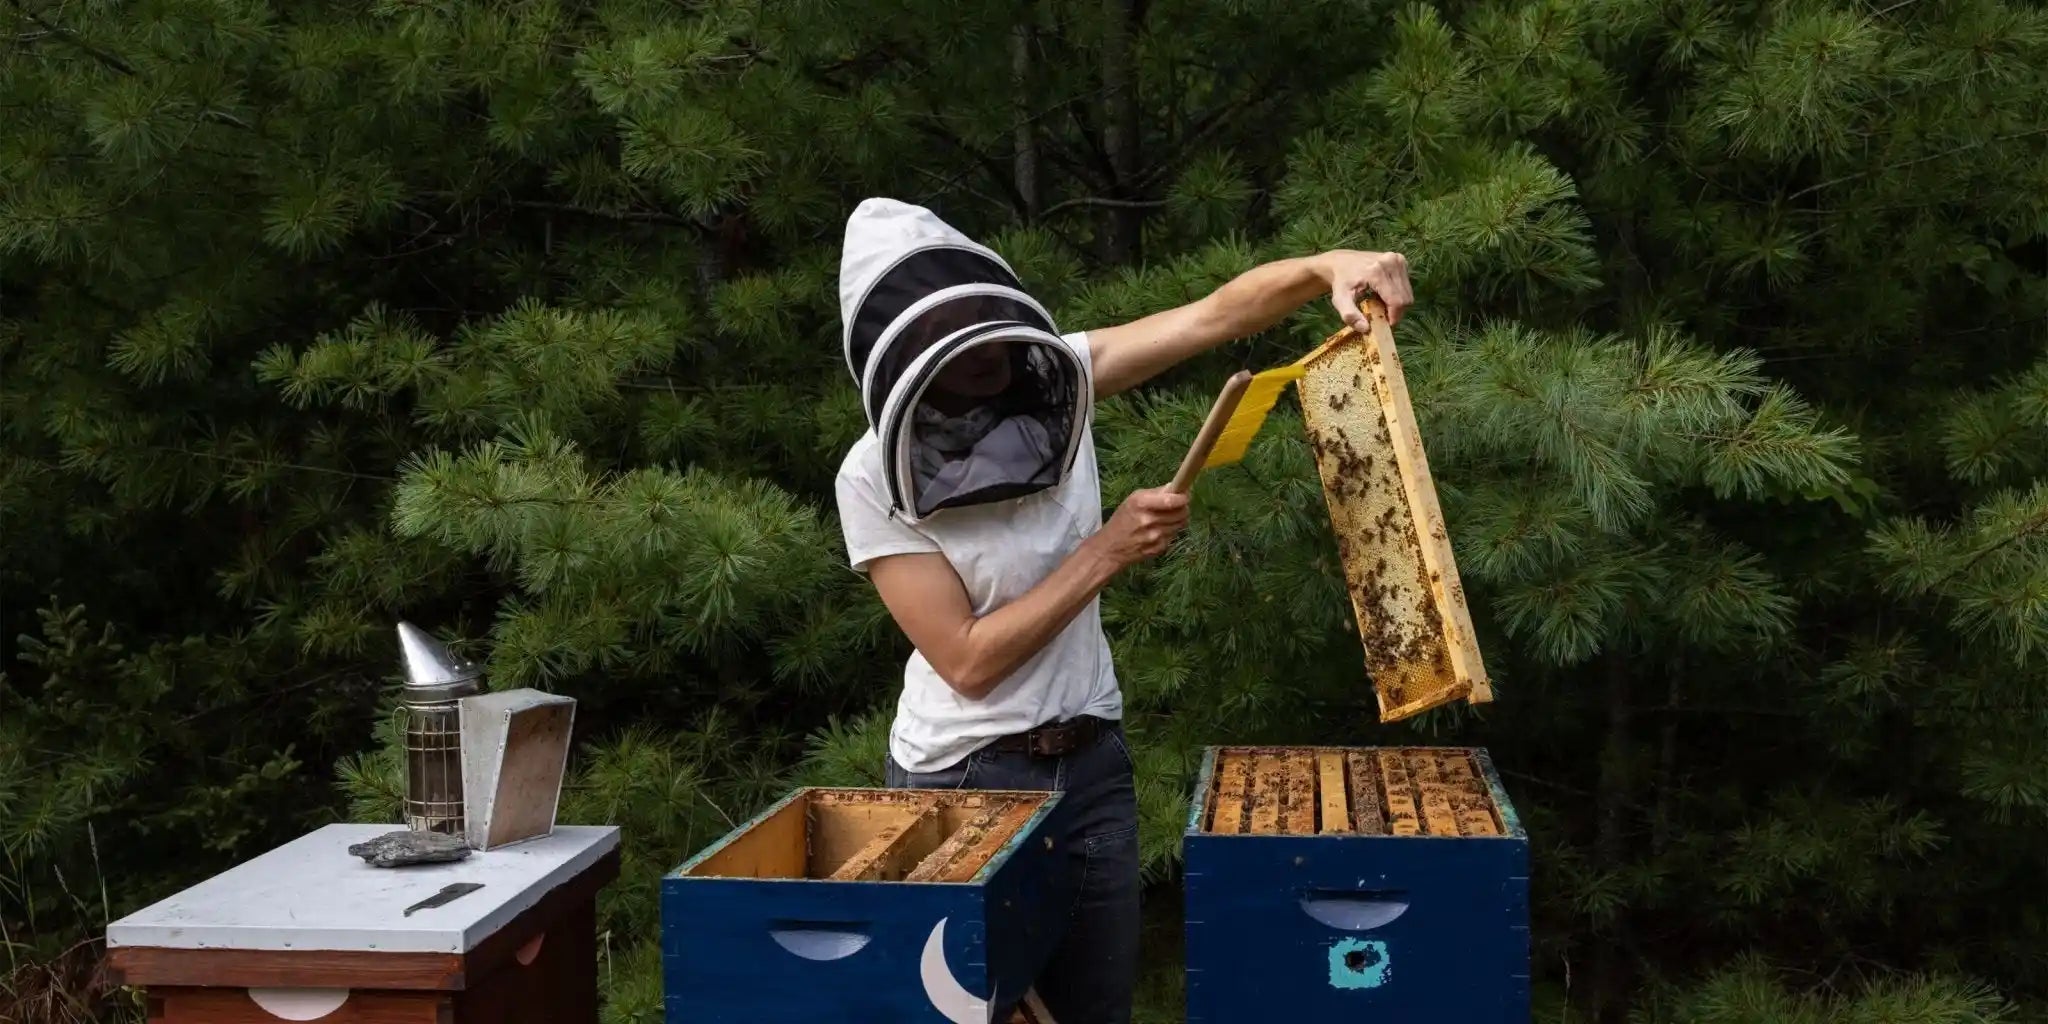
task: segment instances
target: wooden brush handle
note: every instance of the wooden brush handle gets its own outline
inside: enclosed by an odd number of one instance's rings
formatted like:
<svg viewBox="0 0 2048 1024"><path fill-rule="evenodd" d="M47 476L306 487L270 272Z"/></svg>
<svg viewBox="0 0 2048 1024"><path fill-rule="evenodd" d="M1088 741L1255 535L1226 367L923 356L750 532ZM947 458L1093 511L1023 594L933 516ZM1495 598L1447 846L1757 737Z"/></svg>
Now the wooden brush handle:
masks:
<svg viewBox="0 0 2048 1024"><path fill-rule="evenodd" d="M1183 494L1188 492L1224 428L1235 411L1253 376L1250 372L1241 370L1226 381L1199 432L1167 490Z"/></svg>

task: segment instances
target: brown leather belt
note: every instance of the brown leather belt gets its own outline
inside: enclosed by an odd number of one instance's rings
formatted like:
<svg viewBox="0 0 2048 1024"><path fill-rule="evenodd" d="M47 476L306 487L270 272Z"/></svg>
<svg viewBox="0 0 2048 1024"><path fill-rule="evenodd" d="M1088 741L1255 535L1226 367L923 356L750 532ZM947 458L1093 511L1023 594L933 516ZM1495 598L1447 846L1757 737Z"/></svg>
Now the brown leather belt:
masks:
<svg viewBox="0 0 2048 1024"><path fill-rule="evenodd" d="M1048 723L1022 733L999 737L988 744L988 749L1006 752L1023 752L1042 757L1058 757L1084 748L1092 744L1104 733L1114 727L1115 723L1095 716L1083 715L1060 722Z"/></svg>

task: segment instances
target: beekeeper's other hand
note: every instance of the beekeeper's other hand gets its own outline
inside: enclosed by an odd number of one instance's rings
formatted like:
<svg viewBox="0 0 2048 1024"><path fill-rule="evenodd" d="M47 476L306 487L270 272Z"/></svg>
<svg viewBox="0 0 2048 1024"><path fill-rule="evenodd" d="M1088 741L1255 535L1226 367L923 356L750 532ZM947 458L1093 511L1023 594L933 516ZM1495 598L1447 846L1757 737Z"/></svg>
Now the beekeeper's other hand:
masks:
<svg viewBox="0 0 2048 1024"><path fill-rule="evenodd" d="M1375 295L1387 307L1389 324L1396 324L1414 300L1406 258L1398 253L1349 250L1330 250L1319 257L1319 268L1330 287L1332 303L1346 323L1360 331L1367 326L1357 301L1365 294Z"/></svg>

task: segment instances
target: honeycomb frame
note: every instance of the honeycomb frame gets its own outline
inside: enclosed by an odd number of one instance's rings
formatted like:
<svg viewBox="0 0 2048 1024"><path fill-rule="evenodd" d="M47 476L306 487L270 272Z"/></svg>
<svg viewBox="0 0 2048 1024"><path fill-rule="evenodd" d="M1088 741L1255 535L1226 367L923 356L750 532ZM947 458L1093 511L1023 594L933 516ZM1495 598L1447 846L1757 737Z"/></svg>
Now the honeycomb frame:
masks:
<svg viewBox="0 0 2048 1024"><path fill-rule="evenodd" d="M1365 333L1346 326L1304 359L1305 371L1296 384L1307 435L1315 458L1371 682L1375 688L1382 722L1399 720L1460 699L1479 704L1492 700L1492 690L1478 649L1465 597L1383 304L1369 299L1362 308L1368 322Z"/></svg>

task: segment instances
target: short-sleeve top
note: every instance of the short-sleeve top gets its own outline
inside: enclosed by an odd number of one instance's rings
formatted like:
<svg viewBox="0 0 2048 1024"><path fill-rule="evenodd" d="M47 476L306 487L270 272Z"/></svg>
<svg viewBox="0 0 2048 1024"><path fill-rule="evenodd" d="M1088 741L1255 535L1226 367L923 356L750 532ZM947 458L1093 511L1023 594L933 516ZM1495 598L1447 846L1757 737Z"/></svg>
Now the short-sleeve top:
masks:
<svg viewBox="0 0 2048 1024"><path fill-rule="evenodd" d="M1100 486L1092 430L1085 429L1074 464L1058 485L1019 498L942 510L914 524L891 516L883 472L883 452L872 430L846 454L836 477L836 495L844 539L851 566L863 573L872 561L886 556L918 552L943 553L963 581L975 615L985 615L1023 595L1042 580L1102 525ZM958 694L917 651L908 660L890 734L890 755L908 772L930 772L952 766L994 738L1083 714L1114 720L1122 718L1122 699L1102 625L1099 596L1089 604L1050 642L977 701ZM1085 362L1089 357L1085 332L1062 337Z"/></svg>

